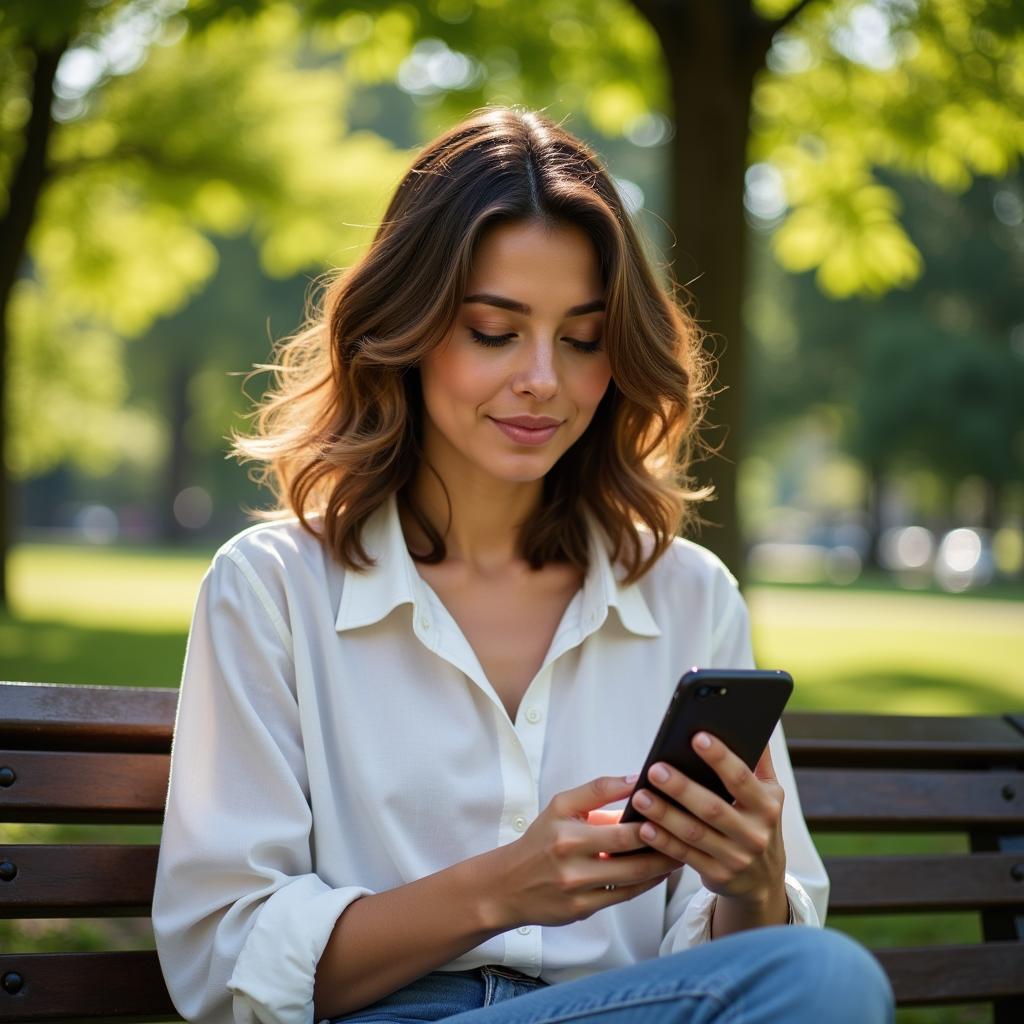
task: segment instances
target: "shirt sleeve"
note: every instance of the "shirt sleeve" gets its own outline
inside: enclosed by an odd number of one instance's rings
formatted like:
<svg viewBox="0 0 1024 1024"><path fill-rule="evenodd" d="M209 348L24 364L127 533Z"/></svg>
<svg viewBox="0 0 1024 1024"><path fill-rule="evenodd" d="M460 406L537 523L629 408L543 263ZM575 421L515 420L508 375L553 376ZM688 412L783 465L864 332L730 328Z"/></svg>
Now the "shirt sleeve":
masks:
<svg viewBox="0 0 1024 1024"><path fill-rule="evenodd" d="M218 554L202 582L189 635L175 727L166 810L157 870L152 916L158 957L172 1001L185 1020L210 1024L309 1024L313 1017L312 993L315 969L337 920L348 904L371 891L358 885L331 888L314 871L311 843L312 818L294 681L291 635L281 613L243 555L231 549Z"/></svg>
<svg viewBox="0 0 1024 1024"><path fill-rule="evenodd" d="M829 890L829 881L822 862L810 836L801 807L781 722L773 732L769 747L776 776L785 793L782 817L782 827L787 865L785 883L790 908L789 923L821 927L824 923ZM718 897L701 884L700 877L692 868L684 867L670 882L665 918L665 930L659 952L666 955L710 941L712 917ZM748 611L734 580L730 580L728 603L713 638L711 667L730 668L755 668Z"/></svg>

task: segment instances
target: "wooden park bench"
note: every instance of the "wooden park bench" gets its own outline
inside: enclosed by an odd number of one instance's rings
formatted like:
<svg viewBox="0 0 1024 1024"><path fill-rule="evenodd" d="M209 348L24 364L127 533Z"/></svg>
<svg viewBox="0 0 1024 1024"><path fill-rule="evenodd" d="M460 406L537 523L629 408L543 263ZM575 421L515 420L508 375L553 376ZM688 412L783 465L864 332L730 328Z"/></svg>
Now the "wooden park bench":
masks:
<svg viewBox="0 0 1024 1024"><path fill-rule="evenodd" d="M1024 716L931 718L792 712L784 720L804 810L817 833L958 833L967 837L964 853L827 857L833 915L913 914L971 911L979 914L983 942L874 950L891 978L900 1006L992 1002L996 1024L1024 1023ZM84 823L159 823L162 819L177 694L175 690L0 682L0 917L26 919L149 915L157 855L156 845L3 844L3 822ZM0 950L0 1021L177 1021L153 951L34 953Z"/></svg>

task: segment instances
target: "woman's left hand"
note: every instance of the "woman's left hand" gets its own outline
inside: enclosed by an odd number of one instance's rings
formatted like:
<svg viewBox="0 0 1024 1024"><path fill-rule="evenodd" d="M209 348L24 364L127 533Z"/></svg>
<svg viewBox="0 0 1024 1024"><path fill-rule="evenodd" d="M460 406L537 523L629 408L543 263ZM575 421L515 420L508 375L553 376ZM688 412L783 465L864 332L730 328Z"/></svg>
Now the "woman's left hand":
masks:
<svg viewBox="0 0 1024 1024"><path fill-rule="evenodd" d="M663 761L648 771L649 782L686 809L681 811L656 792L645 788L635 793L632 803L648 820L639 835L655 849L694 868L706 888L721 896L731 897L754 908L764 908L784 899L785 854L781 826L784 792L776 777L767 747L753 772L722 742L706 733L698 733L693 740L694 751L712 767L736 802L732 805ZM668 773L659 779L658 768Z"/></svg>

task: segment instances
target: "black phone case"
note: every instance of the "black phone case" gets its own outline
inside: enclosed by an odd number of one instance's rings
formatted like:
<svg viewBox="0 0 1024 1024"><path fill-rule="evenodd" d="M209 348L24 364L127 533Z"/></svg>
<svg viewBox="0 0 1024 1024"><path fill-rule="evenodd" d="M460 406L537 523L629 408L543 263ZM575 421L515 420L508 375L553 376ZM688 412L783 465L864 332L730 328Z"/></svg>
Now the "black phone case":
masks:
<svg viewBox="0 0 1024 1024"><path fill-rule="evenodd" d="M675 802L650 781L647 774L651 766L662 760L732 804L733 798L712 768L703 761L692 748L692 737L701 730L719 738L753 770L768 742L793 689L792 677L784 671L752 670L692 669L680 679L634 789L649 788L677 806ZM644 816L632 806L632 793L621 817L621 823L644 821ZM642 852L650 848L643 847L630 853Z"/></svg>

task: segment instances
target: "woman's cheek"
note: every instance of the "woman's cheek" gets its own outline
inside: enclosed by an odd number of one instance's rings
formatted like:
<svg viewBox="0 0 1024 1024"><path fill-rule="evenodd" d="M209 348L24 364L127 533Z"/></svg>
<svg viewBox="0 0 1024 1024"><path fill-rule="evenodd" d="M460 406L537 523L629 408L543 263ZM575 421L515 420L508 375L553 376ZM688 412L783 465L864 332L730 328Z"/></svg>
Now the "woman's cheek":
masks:
<svg viewBox="0 0 1024 1024"><path fill-rule="evenodd" d="M582 407L587 408L591 416L596 409L611 383L611 370L606 356L594 357L601 365L594 366L587 376L583 384L578 404Z"/></svg>
<svg viewBox="0 0 1024 1024"><path fill-rule="evenodd" d="M447 407L456 415L468 413L490 397L494 389L493 378L500 369L486 351L475 351L466 345L460 345L453 341L429 358L429 364L424 367L424 390L434 401Z"/></svg>

